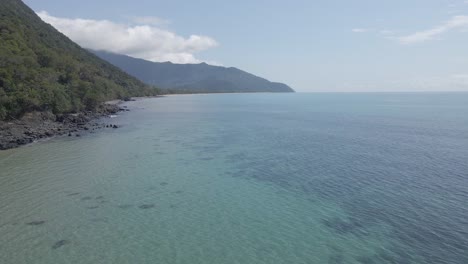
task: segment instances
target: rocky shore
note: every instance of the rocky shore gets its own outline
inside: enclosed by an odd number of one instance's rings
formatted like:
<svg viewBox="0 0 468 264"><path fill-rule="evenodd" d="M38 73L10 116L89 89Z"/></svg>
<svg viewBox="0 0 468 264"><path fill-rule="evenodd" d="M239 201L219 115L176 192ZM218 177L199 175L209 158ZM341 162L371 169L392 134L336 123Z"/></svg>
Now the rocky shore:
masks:
<svg viewBox="0 0 468 264"><path fill-rule="evenodd" d="M38 140L61 135L79 137L82 132L87 131L91 131L103 128L117 128L117 125L113 125L101 122L97 119L115 114L120 111L128 111L126 107L121 107L117 104L103 104L95 112L84 112L73 114L69 114L55 115L50 112L33 112L25 114L21 119L8 121L0 121L0 150L15 148Z"/></svg>

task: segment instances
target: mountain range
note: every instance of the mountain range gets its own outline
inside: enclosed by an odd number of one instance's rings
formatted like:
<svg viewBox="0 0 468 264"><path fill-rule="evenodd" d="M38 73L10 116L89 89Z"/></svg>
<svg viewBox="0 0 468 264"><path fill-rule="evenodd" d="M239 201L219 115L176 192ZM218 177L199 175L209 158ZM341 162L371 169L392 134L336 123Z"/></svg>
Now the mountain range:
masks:
<svg viewBox="0 0 468 264"><path fill-rule="evenodd" d="M233 67L225 67L209 65L205 63L195 64L176 64L169 62L153 62L113 53L102 51L90 51L99 57L109 62L141 80L147 84L152 85L180 93L219 93L223 92L227 93L238 92L295 92L292 88L282 83L271 82L265 79Z"/></svg>

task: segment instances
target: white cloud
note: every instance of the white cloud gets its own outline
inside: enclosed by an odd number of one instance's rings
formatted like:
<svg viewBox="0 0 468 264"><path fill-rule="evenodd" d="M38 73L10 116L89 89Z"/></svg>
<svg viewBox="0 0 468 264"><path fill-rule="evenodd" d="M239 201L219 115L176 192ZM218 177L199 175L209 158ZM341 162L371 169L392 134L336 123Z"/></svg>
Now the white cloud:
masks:
<svg viewBox="0 0 468 264"><path fill-rule="evenodd" d="M364 33L369 31L369 29L363 28L356 28L352 29L352 32L357 33Z"/></svg>
<svg viewBox="0 0 468 264"><path fill-rule="evenodd" d="M468 16L455 16L451 18L451 19L444 23L431 29L414 33L413 34L397 38L398 41L403 44L412 44L432 40L445 33L451 30L456 29L462 29L468 27Z"/></svg>
<svg viewBox="0 0 468 264"><path fill-rule="evenodd" d="M187 38L178 35L168 30L158 27L157 24L163 23L165 20L153 17L139 17L131 19L139 25L131 25L116 23L108 20L74 19L56 17L49 15L47 12L43 11L38 13L41 19L55 27L58 30L83 47L96 50L103 50L123 54L156 62L169 61L176 63L197 63L202 62L195 57L195 53L215 47L219 44L214 39L206 36L192 35Z"/></svg>

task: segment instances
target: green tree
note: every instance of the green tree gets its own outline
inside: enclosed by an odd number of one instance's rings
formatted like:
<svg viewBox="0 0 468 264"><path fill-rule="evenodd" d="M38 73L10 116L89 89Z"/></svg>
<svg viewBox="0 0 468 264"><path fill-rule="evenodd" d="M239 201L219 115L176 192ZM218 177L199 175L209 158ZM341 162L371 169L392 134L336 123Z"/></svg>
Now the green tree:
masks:
<svg viewBox="0 0 468 264"><path fill-rule="evenodd" d="M29 111L52 111L57 114L80 111L86 109L93 110L105 100L116 99L129 96L156 95L159 91L150 87L78 46L51 26L45 23L30 9L20 0L0 0L0 120L12 117L16 118Z"/></svg>

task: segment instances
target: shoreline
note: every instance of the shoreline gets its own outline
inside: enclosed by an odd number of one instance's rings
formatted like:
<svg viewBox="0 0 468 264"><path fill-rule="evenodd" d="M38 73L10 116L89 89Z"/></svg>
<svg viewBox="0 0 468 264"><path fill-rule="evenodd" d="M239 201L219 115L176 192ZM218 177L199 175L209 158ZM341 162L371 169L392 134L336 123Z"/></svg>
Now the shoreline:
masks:
<svg viewBox="0 0 468 264"><path fill-rule="evenodd" d="M114 129L118 128L117 125L104 122L100 119L108 118L120 112L131 111L124 103L143 99L164 97L164 95L157 96L137 97L132 97L128 100L117 99L103 102L95 111L87 111L70 114L60 114L56 115L50 112L39 112L39 111L27 113L21 118L8 121L0 121L0 151L16 148L47 139L59 136L80 137L80 132L92 132L96 130L107 128Z"/></svg>
<svg viewBox="0 0 468 264"><path fill-rule="evenodd" d="M0 151L19 147L58 136L81 137L80 132L88 131L92 131L105 128L118 128L118 126L101 122L99 119L107 117L123 111L129 111L126 106L120 106L124 101L118 100L114 100L115 102L108 103L106 102L99 106L97 110L92 112L88 111L71 114L62 114L56 115L50 112L31 112L26 114L21 118L8 121L0 121Z"/></svg>

